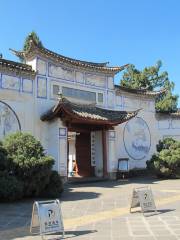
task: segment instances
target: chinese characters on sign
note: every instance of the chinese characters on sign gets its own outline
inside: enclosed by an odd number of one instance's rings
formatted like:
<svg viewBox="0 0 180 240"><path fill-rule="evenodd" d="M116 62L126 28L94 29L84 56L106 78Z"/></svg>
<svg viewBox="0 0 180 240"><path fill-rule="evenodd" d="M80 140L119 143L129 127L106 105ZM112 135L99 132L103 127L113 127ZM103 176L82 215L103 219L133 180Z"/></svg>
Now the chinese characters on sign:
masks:
<svg viewBox="0 0 180 240"><path fill-rule="evenodd" d="M95 132L91 132L91 166L96 166L95 157Z"/></svg>

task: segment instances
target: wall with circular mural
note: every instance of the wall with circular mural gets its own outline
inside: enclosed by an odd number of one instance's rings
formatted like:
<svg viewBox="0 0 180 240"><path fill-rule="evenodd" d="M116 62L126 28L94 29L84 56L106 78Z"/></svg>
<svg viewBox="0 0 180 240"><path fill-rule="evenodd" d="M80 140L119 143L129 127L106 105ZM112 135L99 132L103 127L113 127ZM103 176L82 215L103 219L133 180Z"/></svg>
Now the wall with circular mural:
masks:
<svg viewBox="0 0 180 240"><path fill-rule="evenodd" d="M21 128L19 120L16 114L9 105L1 101L0 102L0 139L2 139L7 135L11 133L13 133L21 130Z"/></svg>
<svg viewBox="0 0 180 240"><path fill-rule="evenodd" d="M147 124L142 118L138 117L136 117L127 122L124 129L123 138L124 144L126 151L130 157L136 160L140 160L144 158L149 152L151 145L151 137L148 125Z"/></svg>

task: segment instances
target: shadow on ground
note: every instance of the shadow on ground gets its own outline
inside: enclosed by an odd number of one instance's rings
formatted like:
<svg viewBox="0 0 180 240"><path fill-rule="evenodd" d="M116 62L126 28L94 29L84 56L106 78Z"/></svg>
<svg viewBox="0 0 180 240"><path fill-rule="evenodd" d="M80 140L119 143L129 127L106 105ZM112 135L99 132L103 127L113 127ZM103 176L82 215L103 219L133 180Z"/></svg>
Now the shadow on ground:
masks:
<svg viewBox="0 0 180 240"><path fill-rule="evenodd" d="M92 181L86 182L70 182L65 184L65 188L69 188L67 187L74 188L79 188L87 186L88 187L100 187L111 188L122 185L137 184L144 184L142 185L149 184L156 184L161 181L163 181L163 179L158 179L154 177L138 177L140 178L135 177L137 178L122 179L112 180L96 181L90 182Z"/></svg>
<svg viewBox="0 0 180 240"><path fill-rule="evenodd" d="M94 233L98 232L96 231L98 230L87 230L81 231L83 230L79 231L65 231L65 237L62 239L66 239L75 237L89 234Z"/></svg>
<svg viewBox="0 0 180 240"><path fill-rule="evenodd" d="M85 191L87 192L76 191L74 192L73 190L74 186L73 188L69 186L70 187L66 187L62 195L60 200L63 201L73 201L82 200L95 199L99 197L100 197L101 194L96 192L91 192Z"/></svg>
<svg viewBox="0 0 180 240"><path fill-rule="evenodd" d="M0 239L3 240L12 240L16 238L20 239L26 237L26 236L31 237L32 237L34 236L35 240L37 236L39 236L38 234L34 235L30 235L28 227L20 227L22 228L11 229L7 231L1 231L0 234ZM96 230L82 230L80 231L65 231L65 235L63 239L74 238L80 236L87 235L92 233L96 233L98 231ZM49 240L53 240L62 239L62 233L54 233L56 234L46 235L47 236Z"/></svg>
<svg viewBox="0 0 180 240"><path fill-rule="evenodd" d="M158 209L157 212L153 211L146 212L144 213L146 217L156 216L167 213L175 211L175 209ZM140 210L136 210L138 211L132 211L131 213L132 215L138 213L142 213L142 211Z"/></svg>
<svg viewBox="0 0 180 240"><path fill-rule="evenodd" d="M64 201L68 201L85 200L99 198L101 195L101 193L89 191L81 191L82 188L90 187L101 188L108 188L110 189L118 187L119 188L121 188L122 185L124 188L125 184L128 188L128 186L133 184L142 185L155 184L159 184L157 183L164 180L160 180L154 177L137 177L135 178L112 180L108 180L92 182L91 181L87 182L68 182L64 185L64 191L61 197L61 200ZM74 189L80 189L80 191L75 190L75 192Z"/></svg>

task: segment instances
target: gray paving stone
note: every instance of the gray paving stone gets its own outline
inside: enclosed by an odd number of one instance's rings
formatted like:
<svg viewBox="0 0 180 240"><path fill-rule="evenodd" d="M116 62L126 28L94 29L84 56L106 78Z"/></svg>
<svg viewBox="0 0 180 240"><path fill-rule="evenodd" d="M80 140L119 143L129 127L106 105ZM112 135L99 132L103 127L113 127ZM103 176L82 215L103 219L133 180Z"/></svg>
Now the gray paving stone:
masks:
<svg viewBox="0 0 180 240"><path fill-rule="evenodd" d="M171 235L172 236L159 236L154 239L158 240L175 240L179 239L175 236Z"/></svg>
<svg viewBox="0 0 180 240"><path fill-rule="evenodd" d="M174 229L180 229L180 225L179 224L177 225L169 225L167 226L173 230Z"/></svg>
<svg viewBox="0 0 180 240"><path fill-rule="evenodd" d="M175 234L180 235L180 229L174 229L172 230Z"/></svg>
<svg viewBox="0 0 180 240"><path fill-rule="evenodd" d="M151 236L137 236L139 237L134 237L133 240L155 240L155 237Z"/></svg>
<svg viewBox="0 0 180 240"><path fill-rule="evenodd" d="M166 236L167 235L171 235L171 232L169 230L165 229L153 229L151 228L152 233L155 235L161 235Z"/></svg>
<svg viewBox="0 0 180 240"><path fill-rule="evenodd" d="M125 236L122 235L118 236L112 237L112 240L119 240L117 239L122 240L132 240L133 239L132 236ZM97 240L97 239L96 238L96 240Z"/></svg>
<svg viewBox="0 0 180 240"><path fill-rule="evenodd" d="M139 235L137 236L142 235L151 235L149 231L141 230L132 230L133 235L135 236Z"/></svg>

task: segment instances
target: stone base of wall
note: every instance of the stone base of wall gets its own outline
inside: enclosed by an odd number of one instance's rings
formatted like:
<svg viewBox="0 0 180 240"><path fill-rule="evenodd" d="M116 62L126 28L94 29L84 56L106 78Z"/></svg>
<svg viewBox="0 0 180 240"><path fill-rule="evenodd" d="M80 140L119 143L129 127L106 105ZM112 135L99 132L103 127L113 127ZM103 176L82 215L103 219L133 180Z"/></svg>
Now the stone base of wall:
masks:
<svg viewBox="0 0 180 240"><path fill-rule="evenodd" d="M108 178L112 180L116 180L117 178L117 172L109 172L108 174Z"/></svg>
<svg viewBox="0 0 180 240"><path fill-rule="evenodd" d="M67 176L61 176L61 181L62 179L63 184L67 182L68 180Z"/></svg>

